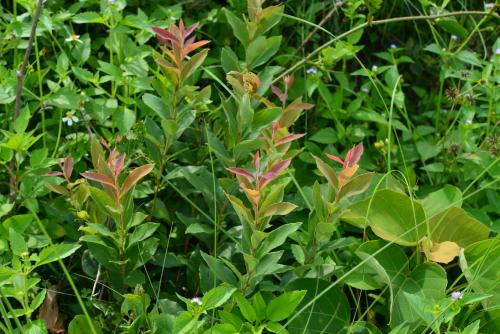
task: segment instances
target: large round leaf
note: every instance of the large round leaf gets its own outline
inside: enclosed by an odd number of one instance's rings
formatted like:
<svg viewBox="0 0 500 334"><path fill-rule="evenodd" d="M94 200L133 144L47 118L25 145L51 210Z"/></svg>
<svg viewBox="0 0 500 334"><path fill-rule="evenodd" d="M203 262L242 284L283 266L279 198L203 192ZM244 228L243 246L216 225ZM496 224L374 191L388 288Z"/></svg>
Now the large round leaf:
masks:
<svg viewBox="0 0 500 334"><path fill-rule="evenodd" d="M447 279L445 270L439 265L429 262L416 267L409 276L407 276L400 286L395 289L394 299L394 303L391 314L391 327L395 327L403 323L411 324L414 328L421 324L422 320L419 314L430 312L422 305L415 304L415 300L423 300L429 302L437 301L445 297L445 291L447 284Z"/></svg>
<svg viewBox="0 0 500 334"><path fill-rule="evenodd" d="M370 226L375 234L381 238L401 245L410 246L416 245L425 235L427 229L425 223L425 213L421 204L413 200L406 195L389 189L384 189L378 191L370 198L352 205L342 214L341 218L346 221L360 227Z"/></svg>
<svg viewBox="0 0 500 334"><path fill-rule="evenodd" d="M346 297L340 288L334 287L316 300L313 304L302 312L291 322L287 328L290 334L315 333L338 333L350 322L350 306ZM294 281L287 285L285 291L306 290L307 292L300 305L297 307L296 312L316 297L321 292L328 288L331 283L323 280L308 278L302 278Z"/></svg>

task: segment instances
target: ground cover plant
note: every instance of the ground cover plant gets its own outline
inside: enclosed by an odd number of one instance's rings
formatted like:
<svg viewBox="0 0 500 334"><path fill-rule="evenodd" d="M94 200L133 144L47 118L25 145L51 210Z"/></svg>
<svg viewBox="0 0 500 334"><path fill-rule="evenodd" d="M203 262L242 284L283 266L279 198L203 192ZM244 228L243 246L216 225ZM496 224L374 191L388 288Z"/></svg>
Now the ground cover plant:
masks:
<svg viewBox="0 0 500 334"><path fill-rule="evenodd" d="M169 1L105 0L11 0L0 3L0 163L0 333L292 333L496 333L500 331L500 168L498 150L500 99L500 3L476 1L290 0Z"/></svg>

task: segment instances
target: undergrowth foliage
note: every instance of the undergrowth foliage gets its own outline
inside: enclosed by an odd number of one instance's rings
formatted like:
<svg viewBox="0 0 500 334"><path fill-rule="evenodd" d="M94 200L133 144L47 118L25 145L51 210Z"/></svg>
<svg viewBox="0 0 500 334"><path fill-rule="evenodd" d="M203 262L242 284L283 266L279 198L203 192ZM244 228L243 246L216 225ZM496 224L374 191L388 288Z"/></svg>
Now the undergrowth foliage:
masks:
<svg viewBox="0 0 500 334"><path fill-rule="evenodd" d="M497 333L500 329L500 214L498 136L500 105L500 48L498 3L451 1L303 1L232 0L223 5L215 1L11 1L0 5L0 111L3 115L0 142L1 181L0 210L0 333L155 333L160 334L291 333Z"/></svg>

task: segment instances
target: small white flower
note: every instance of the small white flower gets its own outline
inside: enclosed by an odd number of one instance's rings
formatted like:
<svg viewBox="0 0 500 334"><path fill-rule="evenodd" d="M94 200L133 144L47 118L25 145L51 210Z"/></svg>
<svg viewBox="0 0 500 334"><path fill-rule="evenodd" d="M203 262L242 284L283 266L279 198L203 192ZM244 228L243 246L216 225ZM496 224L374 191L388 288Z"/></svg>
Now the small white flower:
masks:
<svg viewBox="0 0 500 334"><path fill-rule="evenodd" d="M465 121L465 123L470 125L471 123L472 125L472 120L468 119Z"/></svg>
<svg viewBox="0 0 500 334"><path fill-rule="evenodd" d="M369 93L369 91L368 87L363 87L362 86L361 91L365 93Z"/></svg>
<svg viewBox="0 0 500 334"><path fill-rule="evenodd" d="M73 112L67 112L66 115L66 117L63 117L62 120L63 122L67 123L68 126L72 126L74 122L75 123L79 121L79 118L73 114L75 113Z"/></svg>
<svg viewBox="0 0 500 334"><path fill-rule="evenodd" d="M458 37L456 35L452 35L451 38L453 41L457 41L458 39Z"/></svg>
<svg viewBox="0 0 500 334"><path fill-rule="evenodd" d="M491 9L495 6L494 5L493 3L485 3L484 5L484 9L487 10Z"/></svg>
<svg viewBox="0 0 500 334"><path fill-rule="evenodd" d="M497 55L500 55L500 48L497 48L495 51L496 56Z"/></svg>
<svg viewBox="0 0 500 334"><path fill-rule="evenodd" d="M312 68L308 68L306 71L306 74L317 74L317 69L313 67L310 67Z"/></svg>
<svg viewBox="0 0 500 334"><path fill-rule="evenodd" d="M378 70L378 66L377 65L373 65L371 69L372 69L373 72L377 72Z"/></svg>
<svg viewBox="0 0 500 334"><path fill-rule="evenodd" d="M448 113L448 109L445 108L443 109L442 110L443 113Z"/></svg>
<svg viewBox="0 0 500 334"><path fill-rule="evenodd" d="M452 300L457 301L455 300L461 299L462 299L462 298L464 294L463 292L459 291L453 291L450 296Z"/></svg>
<svg viewBox="0 0 500 334"><path fill-rule="evenodd" d="M396 49L397 47L397 45L393 43L390 45L391 50L392 49Z"/></svg>
<svg viewBox="0 0 500 334"><path fill-rule="evenodd" d="M67 42L74 42L83 43L80 39L80 35L73 34L71 35L67 38L64 40Z"/></svg>
<svg viewBox="0 0 500 334"><path fill-rule="evenodd" d="M197 297L193 297L191 300L191 302L192 302L200 306L202 305L202 303L201 299Z"/></svg>

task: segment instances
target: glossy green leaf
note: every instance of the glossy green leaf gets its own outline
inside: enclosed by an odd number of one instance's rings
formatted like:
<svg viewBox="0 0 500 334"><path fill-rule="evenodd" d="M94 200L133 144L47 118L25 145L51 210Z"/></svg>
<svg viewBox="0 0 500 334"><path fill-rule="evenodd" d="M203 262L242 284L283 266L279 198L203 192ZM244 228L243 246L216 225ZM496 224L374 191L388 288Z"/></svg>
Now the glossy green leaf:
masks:
<svg viewBox="0 0 500 334"><path fill-rule="evenodd" d="M306 292L305 290L299 290L293 291L285 292L279 296L270 301L268 305L266 310L267 318L272 321L280 321L285 319L292 315L295 310L305 296Z"/></svg>

